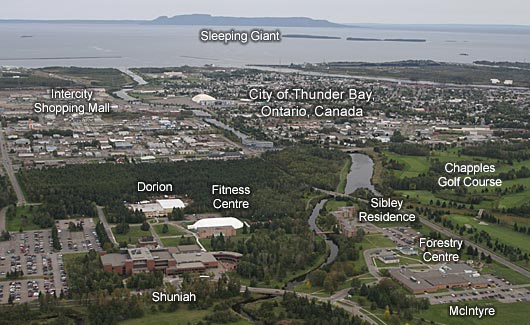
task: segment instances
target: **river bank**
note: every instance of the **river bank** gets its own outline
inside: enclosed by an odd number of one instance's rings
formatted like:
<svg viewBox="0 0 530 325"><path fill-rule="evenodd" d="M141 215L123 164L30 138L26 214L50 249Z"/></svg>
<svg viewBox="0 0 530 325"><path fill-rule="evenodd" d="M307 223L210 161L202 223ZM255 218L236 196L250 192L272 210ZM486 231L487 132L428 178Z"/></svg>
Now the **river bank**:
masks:
<svg viewBox="0 0 530 325"><path fill-rule="evenodd" d="M377 196L378 193L372 183L372 178L374 166L374 162L368 155L359 153L351 153L350 158L349 171L345 178L344 193L349 194L360 188L367 188L374 192ZM321 212L324 208L329 199L327 198L323 198L316 204L308 218L308 225L313 232L323 237L326 243L328 255L325 262L290 281L283 288L290 290L304 281L310 273L316 269L332 264L336 259L339 253L339 246L325 234L317 225L317 219Z"/></svg>

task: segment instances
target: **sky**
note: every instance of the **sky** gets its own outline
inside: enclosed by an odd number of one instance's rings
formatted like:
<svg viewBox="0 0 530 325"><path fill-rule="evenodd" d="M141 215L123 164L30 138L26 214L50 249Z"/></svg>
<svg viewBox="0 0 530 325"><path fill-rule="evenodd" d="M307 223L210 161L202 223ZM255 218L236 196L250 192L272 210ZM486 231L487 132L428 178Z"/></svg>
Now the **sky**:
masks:
<svg viewBox="0 0 530 325"><path fill-rule="evenodd" d="M0 19L94 19L98 20L131 19L153 19L159 16L172 16L182 14L202 13L220 16L271 17L301 16L328 20L340 23L393 23L416 24L501 24L530 25L530 1L522 0L364 0L192 0L92 0L88 1L70 0L1 0Z"/></svg>

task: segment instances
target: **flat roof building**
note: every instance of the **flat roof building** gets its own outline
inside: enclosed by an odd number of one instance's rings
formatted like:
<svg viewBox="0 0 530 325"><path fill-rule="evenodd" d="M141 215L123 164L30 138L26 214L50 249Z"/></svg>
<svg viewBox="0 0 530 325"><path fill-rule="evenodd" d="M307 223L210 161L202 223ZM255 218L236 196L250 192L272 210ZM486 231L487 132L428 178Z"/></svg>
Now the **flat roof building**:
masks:
<svg viewBox="0 0 530 325"><path fill-rule="evenodd" d="M172 249L163 248L151 249L142 247L124 250L119 253L102 254L100 257L101 262L105 271L110 272L114 272L121 275L129 275L141 272L150 272L158 270L167 275L178 273L193 271L201 271L218 267L218 260L232 262L236 263L243 256L235 252L201 252L199 246L195 245L185 245Z"/></svg>
<svg viewBox="0 0 530 325"><path fill-rule="evenodd" d="M466 264L462 263L457 263L453 264L443 264L439 265L435 268L425 271L413 271L407 268L394 268L389 270L390 274L392 278L414 294L418 294L430 292L435 292L439 290L452 288L465 287L482 288L487 287L489 283L486 278L481 275L475 270Z"/></svg>
<svg viewBox="0 0 530 325"><path fill-rule="evenodd" d="M136 203L136 204L128 204L129 209L136 211L136 210L141 211L145 214L146 217L155 217L164 216L172 212L174 208L181 209L185 208L185 204L182 200L178 199L158 199L154 202L148 202L150 201Z"/></svg>

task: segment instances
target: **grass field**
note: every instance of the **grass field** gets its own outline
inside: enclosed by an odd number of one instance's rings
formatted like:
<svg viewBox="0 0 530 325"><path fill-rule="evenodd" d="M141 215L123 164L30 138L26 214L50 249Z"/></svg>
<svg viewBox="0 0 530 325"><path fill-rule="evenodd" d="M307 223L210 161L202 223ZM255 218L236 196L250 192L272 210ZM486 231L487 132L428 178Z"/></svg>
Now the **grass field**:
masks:
<svg viewBox="0 0 530 325"><path fill-rule="evenodd" d="M530 242L530 238L529 236L498 225L483 224L479 224L480 220L471 217L453 214L446 217L450 219L454 222L452 223L457 223L460 225L468 224L471 225L479 230L483 230L487 232L491 235L493 242L495 239L499 239L499 241L512 246L521 248L520 249L524 252L530 253L530 246L527 244Z"/></svg>
<svg viewBox="0 0 530 325"><path fill-rule="evenodd" d="M186 234L185 232L178 228L172 225L169 225L168 223L168 232L164 233L163 232L162 230L164 226L163 224L155 224L157 225L152 225L152 226L158 235L162 237L175 236L180 236Z"/></svg>
<svg viewBox="0 0 530 325"><path fill-rule="evenodd" d="M530 279L519 273L511 269L501 265L496 262L490 264L486 264L482 270L482 273L492 273L498 275L516 285L530 283Z"/></svg>
<svg viewBox="0 0 530 325"><path fill-rule="evenodd" d="M6 227L8 231L18 231L21 229L25 231L30 230L36 230L41 229L40 226L35 224L31 222L31 218L34 213L38 211L39 207L38 205L28 205L24 206L16 206L16 216L13 218L6 218Z"/></svg>
<svg viewBox="0 0 530 325"><path fill-rule="evenodd" d="M188 238L191 240L192 244L196 244L196 241L194 237L190 237L186 237L183 239L180 237L175 237L163 238L162 236L161 240L164 246L167 247L173 247L178 246L182 244L188 244Z"/></svg>
<svg viewBox="0 0 530 325"><path fill-rule="evenodd" d="M349 173L352 163L351 159L347 159L341 171L340 176L340 180L338 186L337 184L336 192L340 193L344 193L346 184L347 182L347 174Z"/></svg>
<svg viewBox="0 0 530 325"><path fill-rule="evenodd" d="M401 155L390 152L385 152L385 155L390 159L396 160L398 162L405 165L404 170L397 170L393 171L396 176L400 178L409 177L415 177L422 173L427 172L429 168L429 162L427 161L427 157L419 156L409 156Z"/></svg>
<svg viewBox="0 0 530 325"><path fill-rule="evenodd" d="M112 227L112 231L118 243L125 242L129 244L136 244L141 237L146 236L150 236L152 235L150 231L142 231L139 225L130 225L130 229L128 233L126 234L120 234L116 233L116 227Z"/></svg>
<svg viewBox="0 0 530 325"><path fill-rule="evenodd" d="M42 68L38 70L47 74L51 73L55 75L69 78L75 80L75 82L86 86L101 87L109 87L120 88L126 85L134 84L132 78L117 69L109 68L93 68L71 67L49 67L45 68Z"/></svg>
<svg viewBox="0 0 530 325"><path fill-rule="evenodd" d="M333 199L328 201L327 202L325 206L326 207L326 211L330 212L332 211L336 211L338 208L343 207L350 205L350 203L346 201L338 201Z"/></svg>
<svg viewBox="0 0 530 325"><path fill-rule="evenodd" d="M517 161L510 165L491 158L460 155L458 154L459 148L454 148L443 151L431 151L430 158L424 157L400 155L388 151L383 154L389 159L393 159L405 165L404 170L394 170L393 174L400 178L417 176L421 173L427 172L430 164L429 160L438 160L443 163L448 162L467 162L493 164L496 168L495 173L477 173L474 177L487 176L491 177L502 172L506 172L513 169L517 170L523 167L530 168L530 161ZM500 198L493 194L494 187L489 188L491 194L489 196L491 200L484 200L478 204L473 205L476 208L493 209L498 209L514 207L522 204L528 202L530 195L530 178L503 181L502 189L509 188L515 185L522 184L527 188L521 193L511 193L504 195ZM397 191L402 194L407 195L414 199L418 199L423 204L429 204L430 200L444 202L448 203L449 199L456 201L460 201L466 197L451 196L452 191L443 191L435 195L427 191ZM469 195L473 194L485 196L481 188L469 188Z"/></svg>
<svg viewBox="0 0 530 325"><path fill-rule="evenodd" d="M397 245L394 243L389 239L379 234L368 234L370 235L365 235L362 243L363 249L375 248L382 247L394 247Z"/></svg>
<svg viewBox="0 0 530 325"><path fill-rule="evenodd" d="M372 64L368 65L363 63L358 64L336 65L325 64L298 67L299 70L323 73L359 76L380 77L413 80L413 81L424 80L445 83L472 84L478 84L487 85L491 84L490 76L494 75L500 80L510 79L514 81L514 85L527 87L530 83L530 76L525 69L516 69L504 67L482 66L467 64L442 63L434 65L423 62L412 65L405 63L397 62L390 68L385 64Z"/></svg>
<svg viewBox="0 0 530 325"><path fill-rule="evenodd" d="M505 181L503 181L503 188L510 188L511 186L521 184L525 186L525 191L518 193L513 193L502 196L499 202L499 208L504 208L515 207L521 205L530 201L530 178L523 178L525 179L520 179Z"/></svg>
<svg viewBox="0 0 530 325"><path fill-rule="evenodd" d="M528 309L530 307L530 303L526 302L512 303L509 304L496 301L482 301L469 304L471 307L476 306L481 306L494 307L496 310L496 315L494 316L483 317L481 320L475 317L449 316L449 304L431 305L428 310L415 314L415 318L423 318L428 322L433 321L437 324L464 325L474 325L472 324L483 325L512 324L515 325L529 324Z"/></svg>

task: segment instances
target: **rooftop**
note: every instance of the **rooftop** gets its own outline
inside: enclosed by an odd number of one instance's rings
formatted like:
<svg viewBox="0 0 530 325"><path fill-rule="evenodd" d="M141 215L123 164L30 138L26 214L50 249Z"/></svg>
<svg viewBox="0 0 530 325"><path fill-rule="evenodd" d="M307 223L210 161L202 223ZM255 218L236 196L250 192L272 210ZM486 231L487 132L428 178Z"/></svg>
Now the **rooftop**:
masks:
<svg viewBox="0 0 530 325"><path fill-rule="evenodd" d="M135 260L153 259L153 257L149 249L148 249L144 247L142 247L138 248L128 249L128 254L130 259Z"/></svg>
<svg viewBox="0 0 530 325"><path fill-rule="evenodd" d="M165 210L166 209L172 209L174 208L181 209L185 207L185 205L183 201L179 199L159 199L155 201Z"/></svg>
<svg viewBox="0 0 530 325"><path fill-rule="evenodd" d="M232 217L222 217L220 218L207 218L199 220L192 225L188 225L188 229L196 230L199 228L222 227L232 226L235 229L239 229L243 227L243 223L239 219Z"/></svg>

